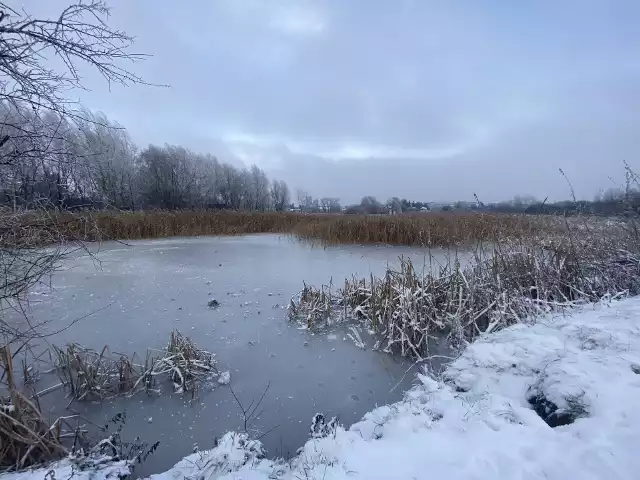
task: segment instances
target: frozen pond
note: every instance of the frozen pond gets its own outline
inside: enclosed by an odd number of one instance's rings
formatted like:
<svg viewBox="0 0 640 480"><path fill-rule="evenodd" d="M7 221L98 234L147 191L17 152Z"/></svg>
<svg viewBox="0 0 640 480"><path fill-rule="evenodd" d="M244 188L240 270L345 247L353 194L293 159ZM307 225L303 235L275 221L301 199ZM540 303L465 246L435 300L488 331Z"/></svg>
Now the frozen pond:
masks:
<svg viewBox="0 0 640 480"><path fill-rule="evenodd" d="M412 248L357 246L314 248L275 234L237 237L179 238L131 242L127 245L114 242L95 246L95 257L75 254L53 278L53 291L41 288L30 296L30 314L35 323L50 320L46 328L52 332L80 318L71 328L48 339L57 345L72 341L97 349L109 344L111 351L144 355L147 348L162 348L173 328L194 339L199 346L216 353L220 368L231 372L231 386L244 405L260 397L268 383L270 387L262 405L263 413L253 426L271 456L292 454L307 439L310 420L317 411L337 417L348 426L377 405L397 401L414 380L414 370L405 375L410 362L368 349L360 351L340 330L314 335L287 322L285 309L291 296L301 289L303 281L316 286L333 280L338 286L347 276L384 273L387 263L397 263L400 255L411 258L417 268L423 264L426 251ZM137 476L166 470L196 446L204 450L212 445L214 437L242 427L242 417L228 387L201 389L196 400L171 393L167 387L162 396L148 397L144 394L99 405L74 402L73 408L98 424L126 409L128 419L123 434L130 439L137 435L147 442L161 441L159 449L136 472ZM50 402L50 416L68 415L65 401ZM214 297L221 307L211 310L206 303ZM430 252L444 258L445 252Z"/></svg>

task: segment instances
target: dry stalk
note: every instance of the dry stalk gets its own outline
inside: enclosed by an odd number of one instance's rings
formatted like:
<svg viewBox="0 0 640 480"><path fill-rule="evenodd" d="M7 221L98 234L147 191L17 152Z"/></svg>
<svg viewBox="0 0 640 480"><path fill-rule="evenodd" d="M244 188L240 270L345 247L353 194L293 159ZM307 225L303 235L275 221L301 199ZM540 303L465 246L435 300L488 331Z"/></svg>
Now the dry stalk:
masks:
<svg viewBox="0 0 640 480"><path fill-rule="evenodd" d="M119 395L132 395L141 391L157 391L156 377L166 375L172 381L177 393L191 392L194 396L199 382L207 378L218 375L214 355L197 347L189 338L173 330L166 348L162 350L148 350L144 365L136 362L136 356L128 357L121 354L111 354L106 346L99 352L74 344L67 345L64 349L53 347L53 362L57 373L61 381L68 390L72 401L93 400L97 399L102 400Z"/></svg>
<svg viewBox="0 0 640 480"><path fill-rule="evenodd" d="M527 321L541 314L608 297L640 293L640 243L618 233L613 236L609 230L606 236L586 235L564 238L547 238L545 242L511 241L497 243L487 251L478 249L474 261L463 267L457 257L440 267L439 271L428 270L418 274L410 261L401 257L398 268L388 268L384 276L346 280L343 288L333 292L306 286L297 298L292 299L289 315L292 320L305 323L309 328L321 327L342 320L357 320L381 336L384 350L419 359L427 357L433 339L445 335L454 346L462 346L484 333L489 333L513 324Z"/></svg>

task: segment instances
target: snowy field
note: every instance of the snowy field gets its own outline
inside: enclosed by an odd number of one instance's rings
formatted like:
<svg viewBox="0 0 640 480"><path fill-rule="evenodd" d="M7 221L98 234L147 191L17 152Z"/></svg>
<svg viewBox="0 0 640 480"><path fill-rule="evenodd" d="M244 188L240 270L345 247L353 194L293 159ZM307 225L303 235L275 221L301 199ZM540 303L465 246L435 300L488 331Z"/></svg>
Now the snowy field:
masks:
<svg viewBox="0 0 640 480"><path fill-rule="evenodd" d="M539 319L535 325L518 325L482 338L470 346L446 371L444 378L436 380L423 374L401 402L374 410L348 430L330 425L317 425L315 436L302 447L297 457L285 463L262 458L260 442L250 441L242 434L227 433L213 450L198 452L184 459L167 472L151 477L156 480L190 479L448 479L640 479L640 298L629 299L586 307L569 315ZM105 478L125 471L124 465L113 465L98 471L75 471L74 478ZM3 475L2 480L44 478L51 468L25 473ZM67 479L75 469L68 460L54 466L56 480Z"/></svg>

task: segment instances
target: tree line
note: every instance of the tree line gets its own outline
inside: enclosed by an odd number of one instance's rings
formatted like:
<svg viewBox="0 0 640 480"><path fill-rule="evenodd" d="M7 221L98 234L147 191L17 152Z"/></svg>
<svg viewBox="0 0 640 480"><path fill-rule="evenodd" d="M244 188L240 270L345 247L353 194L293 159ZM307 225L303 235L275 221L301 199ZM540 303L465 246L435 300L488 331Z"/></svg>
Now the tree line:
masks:
<svg viewBox="0 0 640 480"><path fill-rule="evenodd" d="M220 162L214 155L197 153L183 147L172 145L151 145L141 150L135 145L124 128L102 115L84 111L75 116L63 115L52 110L36 113L24 105L5 101L0 104L0 114L3 119L0 126L0 202L15 209L43 205L66 209L82 207L134 210L144 208L180 209L185 208L218 208L284 211L290 204L290 192L287 182L269 179L263 170L254 165L249 168L238 168L228 163Z"/></svg>

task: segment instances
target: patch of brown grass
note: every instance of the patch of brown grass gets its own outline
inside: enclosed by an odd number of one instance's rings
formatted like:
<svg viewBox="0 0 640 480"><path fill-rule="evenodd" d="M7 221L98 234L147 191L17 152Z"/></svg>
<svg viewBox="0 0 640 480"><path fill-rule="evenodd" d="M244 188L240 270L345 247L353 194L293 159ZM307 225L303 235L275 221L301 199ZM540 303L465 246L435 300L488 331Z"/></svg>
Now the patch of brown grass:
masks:
<svg viewBox="0 0 640 480"><path fill-rule="evenodd" d="M235 235L266 233L290 234L302 240L323 245L352 244L380 244L433 247L445 247L499 239L516 239L528 237L557 228L559 222L555 219L540 216L455 212L395 215L368 215L312 214L281 212L254 212L205 210L157 211L131 212L89 212L78 214L61 213L49 214L48 222L56 226L56 238L63 238L69 241L86 241L123 240L180 236ZM49 243L49 237L37 238L32 231L39 230L39 220L25 215L21 221L9 226L5 234L13 239L12 243L17 244L28 239L28 245Z"/></svg>
<svg viewBox="0 0 640 480"><path fill-rule="evenodd" d="M262 233L288 233L307 216L293 213L275 212L251 212L208 210L194 210L168 211L158 210L156 211L124 212L104 212L92 213L91 217L96 228L86 232L85 240L91 240L159 238L178 236L227 235L236 235ZM82 238L82 230L78 231L75 227L83 228L82 221L78 218L77 223L69 224L70 232Z"/></svg>
<svg viewBox="0 0 640 480"><path fill-rule="evenodd" d="M298 225L294 232L300 239L325 244L382 244L433 247L443 247L472 244L481 241L527 238L552 229L558 223L548 218L523 215L516 215L457 212L455 213L434 213L407 215L381 215L355 216L341 215L319 218L314 222L308 222Z"/></svg>

